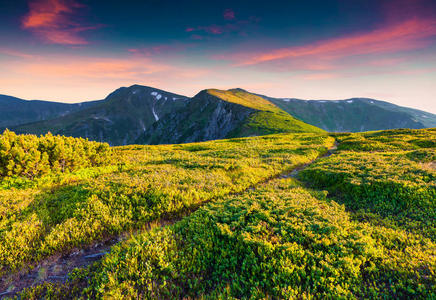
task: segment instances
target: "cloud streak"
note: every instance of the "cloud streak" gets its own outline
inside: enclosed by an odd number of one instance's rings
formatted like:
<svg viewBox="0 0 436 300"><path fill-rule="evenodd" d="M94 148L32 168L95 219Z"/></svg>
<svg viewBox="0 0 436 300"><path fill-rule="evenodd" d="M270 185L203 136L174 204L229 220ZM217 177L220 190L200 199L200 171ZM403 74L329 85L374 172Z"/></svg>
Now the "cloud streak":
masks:
<svg viewBox="0 0 436 300"><path fill-rule="evenodd" d="M0 55L4 55L12 57L28 59L31 59L35 57L34 55L23 52L18 50L7 48L0 47Z"/></svg>
<svg viewBox="0 0 436 300"><path fill-rule="evenodd" d="M30 31L47 43L51 44L74 45L84 45L90 43L85 39L80 34L86 31L96 29L101 26L86 26L76 21L77 12L81 9L85 8L85 6L73 0L31 0L29 3L29 12L22 19L21 25L23 29Z"/></svg>
<svg viewBox="0 0 436 300"><path fill-rule="evenodd" d="M278 61L297 59L333 60L358 55L393 53L403 51L422 48L426 46L430 43L429 38L436 35L436 20L432 19L423 20L417 19L410 19L401 23L394 24L383 27L370 32L363 33L320 41L305 45L281 48L259 53L250 53L244 52L231 54L220 58L233 60L236 65L240 66L261 64Z"/></svg>

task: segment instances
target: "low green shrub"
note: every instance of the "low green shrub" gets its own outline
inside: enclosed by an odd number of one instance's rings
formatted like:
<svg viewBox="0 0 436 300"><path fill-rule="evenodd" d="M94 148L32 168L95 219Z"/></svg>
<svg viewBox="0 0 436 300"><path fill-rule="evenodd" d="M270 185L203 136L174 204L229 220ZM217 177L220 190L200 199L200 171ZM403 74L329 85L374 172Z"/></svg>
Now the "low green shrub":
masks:
<svg viewBox="0 0 436 300"><path fill-rule="evenodd" d="M13 132L6 130L0 137L0 180L9 177L17 176L31 179L52 172L62 172L73 171L82 168L97 166L108 164L111 160L111 150L108 144L89 141L85 139L51 135L50 133L44 136L38 137L34 135L17 135Z"/></svg>
<svg viewBox="0 0 436 300"><path fill-rule="evenodd" d="M85 295L92 298L142 298L149 299L166 298L269 298L389 298L436 297L435 257L436 245L428 239L406 233L400 229L394 230L362 222L354 221L344 207L325 198L325 193L306 190L290 179L281 179L261 186L256 190L209 204L174 225L141 234L120 245L114 247L90 276Z"/></svg>

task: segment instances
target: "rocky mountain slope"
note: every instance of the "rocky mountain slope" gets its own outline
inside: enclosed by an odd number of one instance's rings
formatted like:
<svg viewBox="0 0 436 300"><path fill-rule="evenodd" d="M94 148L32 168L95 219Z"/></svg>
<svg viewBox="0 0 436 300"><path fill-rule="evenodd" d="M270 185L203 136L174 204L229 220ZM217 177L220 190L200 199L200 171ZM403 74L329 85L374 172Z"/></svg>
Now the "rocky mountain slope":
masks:
<svg viewBox="0 0 436 300"><path fill-rule="evenodd" d="M137 140L137 143L154 144L192 142L233 137L252 136L272 133L287 132L321 132L322 130L294 118L270 102L255 95L240 89L225 90L210 89L202 91L192 98L185 108L175 111L157 122Z"/></svg>
<svg viewBox="0 0 436 300"><path fill-rule="evenodd" d="M186 106L189 101L188 97L183 96L144 86L134 85L128 88L124 87L118 89L106 97L102 102L87 109L54 119L41 122L32 123L12 128L12 130L18 133L26 133L41 134L50 131L54 134L58 134L76 137L85 137L91 140L108 142L112 145L122 145L134 143L138 137L146 131L154 123L164 117L168 114Z"/></svg>

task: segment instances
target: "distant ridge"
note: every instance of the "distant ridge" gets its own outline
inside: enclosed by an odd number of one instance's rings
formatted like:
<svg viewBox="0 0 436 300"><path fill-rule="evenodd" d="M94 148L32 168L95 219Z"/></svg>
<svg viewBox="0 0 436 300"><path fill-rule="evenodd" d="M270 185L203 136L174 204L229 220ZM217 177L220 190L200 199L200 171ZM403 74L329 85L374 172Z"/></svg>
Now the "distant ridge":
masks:
<svg viewBox="0 0 436 300"><path fill-rule="evenodd" d="M270 101L285 111L297 118L305 122L331 132L340 132L344 131L353 132L403 128L409 128L416 129L436 127L436 115L434 114L415 109L395 105L391 103L373 99L365 98L353 98L342 100L304 100L292 98L276 98L260 95L261 97Z"/></svg>
<svg viewBox="0 0 436 300"><path fill-rule="evenodd" d="M90 107L98 103L100 101L92 101L72 104L38 100L25 100L18 98L5 95L0 95L0 128L9 127L22 124L55 118L61 116Z"/></svg>
<svg viewBox="0 0 436 300"><path fill-rule="evenodd" d="M88 138L92 140L107 142L113 145L179 143L192 142L234 137L252 136L284 132L320 132L324 130L334 132L351 132L403 128L418 128L436 127L436 115L418 110L399 106L378 100L363 98L354 98L342 100L303 100L291 98L274 98L249 92L240 88L227 90L209 89L201 91L191 98L151 87L139 85L120 88L109 94L104 100L74 104L57 103L44 101L28 101L7 96L0 96L0 113L3 126L19 133L43 134L49 131L55 134Z"/></svg>

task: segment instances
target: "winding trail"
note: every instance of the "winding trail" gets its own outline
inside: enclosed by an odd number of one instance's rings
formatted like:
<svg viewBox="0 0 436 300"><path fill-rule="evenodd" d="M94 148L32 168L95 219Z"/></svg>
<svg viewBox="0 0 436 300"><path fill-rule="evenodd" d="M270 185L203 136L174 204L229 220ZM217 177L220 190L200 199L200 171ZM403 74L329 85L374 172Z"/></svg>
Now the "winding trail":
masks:
<svg viewBox="0 0 436 300"><path fill-rule="evenodd" d="M149 230L157 226L162 227L171 225L179 221L184 217L194 212L207 203L215 200L218 198L213 198L192 206L185 210L169 216L163 216L158 220L147 223L135 231L129 231L94 243L81 248L74 248L63 254L57 254L44 259L37 264L31 269L25 269L0 279L0 300L9 297L13 297L26 288L43 283L65 283L68 278L68 274L76 268L84 268L102 259L110 250L112 246L129 238L139 231ZM316 161L331 155L337 150L337 142L335 141L334 145L323 154L311 161L302 165L295 167L291 170L266 179L252 186L241 192L235 193L231 193L225 196L240 195L255 190L257 185L263 184L277 178L296 178L299 172L303 170Z"/></svg>

